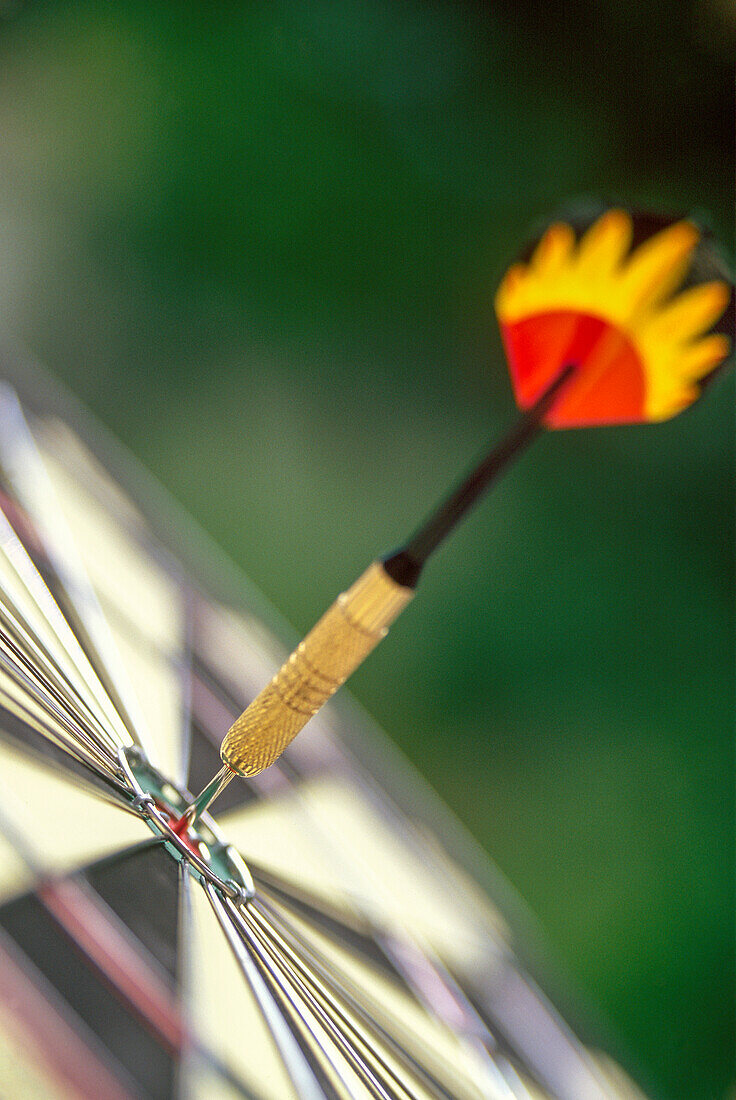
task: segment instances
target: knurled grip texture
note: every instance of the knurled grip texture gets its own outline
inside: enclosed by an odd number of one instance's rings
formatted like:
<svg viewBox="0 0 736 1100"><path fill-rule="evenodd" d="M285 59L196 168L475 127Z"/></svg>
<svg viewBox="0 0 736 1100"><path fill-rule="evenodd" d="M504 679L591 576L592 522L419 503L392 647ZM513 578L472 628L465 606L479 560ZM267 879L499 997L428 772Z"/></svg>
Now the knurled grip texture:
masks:
<svg viewBox="0 0 736 1100"><path fill-rule="evenodd" d="M225 764L240 775L255 776L274 762L308 721L334 693L387 633L388 628L412 598L413 590L398 584L389 577L380 562L374 562L347 591L340 595L291 655L272 680L235 722L226 735L221 748L221 755Z"/></svg>

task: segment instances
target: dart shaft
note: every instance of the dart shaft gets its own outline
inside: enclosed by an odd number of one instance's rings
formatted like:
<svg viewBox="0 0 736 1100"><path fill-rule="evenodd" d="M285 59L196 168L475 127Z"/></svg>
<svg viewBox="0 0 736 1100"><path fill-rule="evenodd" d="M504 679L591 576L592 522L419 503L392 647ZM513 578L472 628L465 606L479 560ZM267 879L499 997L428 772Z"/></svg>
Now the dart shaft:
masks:
<svg viewBox="0 0 736 1100"><path fill-rule="evenodd" d="M574 374L576 367L569 363L559 373L547 388L504 437L484 455L482 459L456 488L435 510L404 546L383 561L388 574L399 582L414 587L427 560L474 507L498 478L544 429L544 417Z"/></svg>
<svg viewBox="0 0 736 1100"><path fill-rule="evenodd" d="M412 599L413 590L392 580L380 562L374 562L346 592L342 593L307 635L267 686L236 721L225 736L220 754L227 767L243 776L255 776L276 760L314 714L320 709L386 634L389 627Z"/></svg>
<svg viewBox="0 0 736 1100"><path fill-rule="evenodd" d="M372 651L413 596L421 569L431 554L475 504L502 471L523 451L541 430L543 418L575 370L573 365L566 366L508 435L493 447L452 495L434 511L427 522L403 548L381 562L374 562L330 607L264 689L233 724L222 742L221 757L229 772L250 778L271 765L315 714ZM217 794L217 777L186 813L196 814L200 800L208 805Z"/></svg>
<svg viewBox="0 0 736 1100"><path fill-rule="evenodd" d="M174 831L179 832L187 829L195 823L224 789L236 774L225 764L197 797L188 807L180 819L174 826Z"/></svg>

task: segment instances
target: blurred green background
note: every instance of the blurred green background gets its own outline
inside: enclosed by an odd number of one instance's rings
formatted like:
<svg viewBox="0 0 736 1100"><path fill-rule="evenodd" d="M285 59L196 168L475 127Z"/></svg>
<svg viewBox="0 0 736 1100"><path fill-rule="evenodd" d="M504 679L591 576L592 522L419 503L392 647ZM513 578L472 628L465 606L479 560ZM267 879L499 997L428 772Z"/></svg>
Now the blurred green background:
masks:
<svg viewBox="0 0 736 1100"><path fill-rule="evenodd" d="M733 161L730 63L736 38L735 10L725 3L503 0L499 3L273 2L248 4L6 3L0 11L0 325L72 387L181 500L301 631L377 552L391 548L515 413L491 309L497 279L535 222L572 195L610 196L667 210L699 212L730 247ZM518 889L548 934L552 953L626 1065L655 1096L680 1100L723 1097L733 1082L733 383L722 379L701 404L664 426L549 434L506 479L428 571L420 599L352 683L354 691L424 772Z"/></svg>

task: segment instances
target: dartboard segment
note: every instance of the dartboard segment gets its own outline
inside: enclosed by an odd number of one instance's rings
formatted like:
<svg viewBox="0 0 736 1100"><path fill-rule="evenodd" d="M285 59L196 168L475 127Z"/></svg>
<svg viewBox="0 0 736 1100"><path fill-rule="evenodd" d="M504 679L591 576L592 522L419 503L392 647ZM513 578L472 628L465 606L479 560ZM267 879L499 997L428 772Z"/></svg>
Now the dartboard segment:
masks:
<svg viewBox="0 0 736 1100"><path fill-rule="evenodd" d="M57 768L53 770L44 762L32 759L22 752L0 741L0 837L15 850L16 859L0 863L0 903L26 886L29 875L35 880L63 875L99 858L144 842L150 834L140 818L105 800L78 783L74 777Z"/></svg>
<svg viewBox="0 0 736 1100"><path fill-rule="evenodd" d="M131 503L121 502L122 491L102 472L92 456L55 421L37 423L36 439L48 476L77 549L81 565L108 626L111 642L121 661L120 681L133 686L124 693L137 719L136 728L144 730L140 738L152 763L177 783L183 780L187 715L185 711L187 675L185 654L186 596L180 573L171 559L154 541Z"/></svg>
<svg viewBox="0 0 736 1100"><path fill-rule="evenodd" d="M0 1094L9 1097L42 1097L46 1100L76 1100L79 1096L95 1097L99 1100L133 1100L132 1081L123 1084L113 1073L92 1032L86 1031L80 1018L74 1016L50 984L4 933L0 933L0 982L4 995L0 1003Z"/></svg>

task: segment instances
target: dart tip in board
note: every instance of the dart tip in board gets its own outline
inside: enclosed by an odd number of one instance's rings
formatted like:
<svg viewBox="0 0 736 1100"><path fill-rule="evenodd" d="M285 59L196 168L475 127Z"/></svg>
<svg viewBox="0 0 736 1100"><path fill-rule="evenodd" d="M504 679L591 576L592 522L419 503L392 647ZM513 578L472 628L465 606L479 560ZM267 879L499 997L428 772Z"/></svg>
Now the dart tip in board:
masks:
<svg viewBox="0 0 736 1100"><path fill-rule="evenodd" d="M509 268L496 294L496 309L515 395L524 415L505 437L496 444L399 550L375 563L329 609L259 695L228 730L220 751L225 766L187 810L182 821L193 824L235 774L251 777L273 764L295 736L372 650L411 598L425 563L498 478L545 428L583 427L608 424L631 424L666 419L692 404L733 348L728 325L733 309L733 288L722 272L704 268L702 233L691 220L649 219L647 233L640 234L642 218L612 208L578 233L571 223L553 223L536 243L528 259Z"/></svg>
<svg viewBox="0 0 736 1100"><path fill-rule="evenodd" d="M184 835L196 822L237 774L225 763L222 767L187 808L177 822L172 823L173 830L180 836Z"/></svg>

